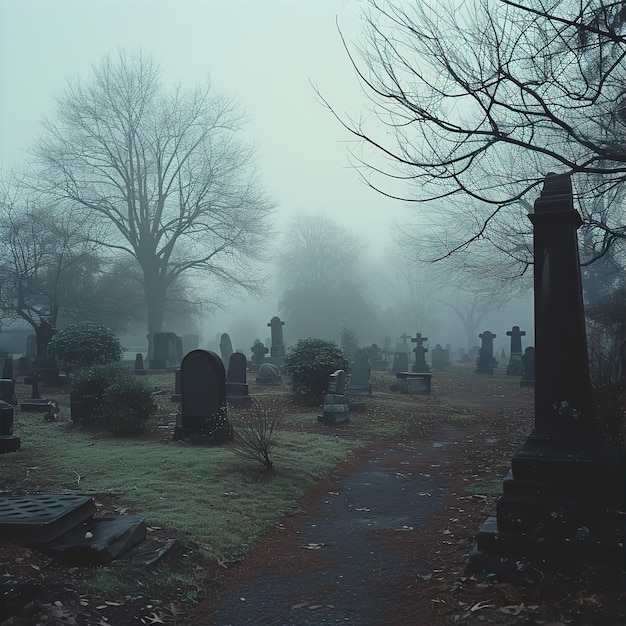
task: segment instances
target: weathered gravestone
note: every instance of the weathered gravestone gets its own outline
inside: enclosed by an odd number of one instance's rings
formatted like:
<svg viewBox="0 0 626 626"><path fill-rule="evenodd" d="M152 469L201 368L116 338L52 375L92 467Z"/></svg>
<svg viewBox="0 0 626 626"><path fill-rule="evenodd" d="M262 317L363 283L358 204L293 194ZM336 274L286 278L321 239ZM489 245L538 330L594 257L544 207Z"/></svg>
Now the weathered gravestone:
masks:
<svg viewBox="0 0 626 626"><path fill-rule="evenodd" d="M200 337L196 334L191 333L182 335L181 339L182 345L182 355L181 360L187 353L191 351L199 348L200 342Z"/></svg>
<svg viewBox="0 0 626 626"><path fill-rule="evenodd" d="M371 395L371 387L370 383L371 367L367 350L357 350L350 374L350 381L346 391L347 395Z"/></svg>
<svg viewBox="0 0 626 626"><path fill-rule="evenodd" d="M277 385L282 382L282 378L279 367L271 363L264 363L260 365L256 379L256 383L260 385Z"/></svg>
<svg viewBox="0 0 626 626"><path fill-rule="evenodd" d="M160 332L154 334L152 338L152 357L149 361L149 369L164 369L176 367L180 364L178 343L176 334L171 332Z"/></svg>
<svg viewBox="0 0 626 626"><path fill-rule="evenodd" d="M228 367L226 381L226 398L229 405L238 408L244 407L250 403L250 398L248 390L248 385L246 381L246 370L247 362L244 353L235 352L231 356Z"/></svg>
<svg viewBox="0 0 626 626"><path fill-rule="evenodd" d="M232 344L231 339L228 333L223 333L220 338L220 352L222 361L225 367L228 367L229 362L233 352Z"/></svg>
<svg viewBox="0 0 626 626"><path fill-rule="evenodd" d="M363 349L367 352L371 367L375 371L386 371L388 367L388 362L385 360L382 349L375 343L370 346Z"/></svg>
<svg viewBox="0 0 626 626"><path fill-rule="evenodd" d="M407 352L396 352L393 359L392 366L392 373L403 372L408 371L409 367L409 361Z"/></svg>
<svg viewBox="0 0 626 626"><path fill-rule="evenodd" d="M271 346L270 355L274 361L275 364L282 365L285 355L285 349L283 335L283 329L284 321L281 321L278 316L274 316L267 325L271 330Z"/></svg>
<svg viewBox="0 0 626 626"><path fill-rule="evenodd" d="M449 364L449 357L447 351L443 349L440 344L436 344L431 353L432 365L433 370L438 371L444 371Z"/></svg>
<svg viewBox="0 0 626 626"><path fill-rule="evenodd" d="M136 375L144 375L147 373L144 366L143 355L142 353L136 353L135 361L134 366L133 373Z"/></svg>
<svg viewBox="0 0 626 626"><path fill-rule="evenodd" d="M574 207L569 175L548 175L530 218L534 228L534 301L535 323L535 423L533 431L512 457L511 471L504 481L503 493L497 504L497 516L487 520L478 534L477 551L472 554L469 565L470 570L491 572L502 578L532 581L542 580L566 567L584 568L588 560L600 560L623 567L623 547L626 517L624 483L626 467L623 450L613 449L601 439L595 418L589 371L576 230L583 222Z"/></svg>
<svg viewBox="0 0 626 626"><path fill-rule="evenodd" d="M187 439L202 441L222 441L232 437L232 426L228 423L225 387L225 369L220 357L214 352L202 350L193 350L185 356L181 365L181 406L174 431L174 440Z"/></svg>
<svg viewBox="0 0 626 626"><path fill-rule="evenodd" d="M14 409L12 405L4 401L0 400L0 454L2 454L16 451L20 449L21 441L20 437L16 434L13 433L14 415Z"/></svg>
<svg viewBox="0 0 626 626"><path fill-rule="evenodd" d="M423 342L427 341L428 337L422 337L420 333L417 333L415 338L411 338L411 342L417 344L413 350L415 354L415 361L412 367L412 372L429 372L430 369L425 359L425 355L428 349L423 346Z"/></svg>
<svg viewBox="0 0 626 626"><path fill-rule="evenodd" d="M349 409L347 397L344 392L345 386L345 374L344 370L336 370L329 378L328 389L323 401L323 414L317 418L327 424L339 424L349 420Z"/></svg>
<svg viewBox="0 0 626 626"><path fill-rule="evenodd" d="M510 357L506 372L509 375L517 376L521 375L523 371L522 352L522 345L521 338L526 335L525 331L520 330L519 326L513 326L511 330L506 332L507 336L510 336L511 340L510 347Z"/></svg>
<svg viewBox="0 0 626 626"><path fill-rule="evenodd" d="M534 347L527 347L522 357L523 371L522 377L520 381L520 386L533 387L535 384L535 351Z"/></svg>
<svg viewBox="0 0 626 626"><path fill-rule="evenodd" d="M476 373L485 374L493 374L494 370L495 360L493 354L493 341L497 336L497 335L489 331L485 331L478 336L482 341L482 345L479 351Z"/></svg>

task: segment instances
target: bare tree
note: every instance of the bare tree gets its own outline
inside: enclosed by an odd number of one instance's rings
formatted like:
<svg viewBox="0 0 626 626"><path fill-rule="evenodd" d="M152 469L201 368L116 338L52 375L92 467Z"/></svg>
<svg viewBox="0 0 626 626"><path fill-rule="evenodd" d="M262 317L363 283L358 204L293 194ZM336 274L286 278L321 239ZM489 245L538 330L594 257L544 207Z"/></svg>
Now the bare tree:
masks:
<svg viewBox="0 0 626 626"><path fill-rule="evenodd" d="M312 337L338 341L342 328L347 328L361 339L372 339L379 342L382 329L373 308L364 292L362 280L362 256L363 244L358 238L322 213L296 215L285 233L277 260L281 291L280 309L287 320L289 331L294 339Z"/></svg>
<svg viewBox="0 0 626 626"><path fill-rule="evenodd" d="M48 195L74 213L86 215L105 229L98 241L122 258L134 259L140 269L150 335L162 330L165 304L169 292L182 276L199 279L192 297L196 304L217 302L217 289L230 290L239 287L252 292L261 290L259 276L252 269L261 256L268 231L267 218L273 206L259 186L253 169L254 151L239 138L244 119L237 102L215 91L210 83L188 92L179 87L167 91L163 85L157 62L140 54L128 55L121 52L115 60L106 57L87 84L77 80L58 99L57 121L46 121L44 135L34 152L43 168L39 174Z"/></svg>
<svg viewBox="0 0 626 626"><path fill-rule="evenodd" d="M616 239L626 238L623 204L610 200L626 179L626 10L623 3L610 0L489 0L405 3L371 0L367 15L368 35L362 48L345 46L371 102L370 110L356 119L339 119L360 141L362 152L357 155L362 173L370 185L389 196L415 202L438 202L443 210L465 218L456 236L442 243L438 256L447 256L477 241L495 242L523 268L529 263L524 239L504 214L522 204L531 205L540 182L550 170L575 174L579 199L605 195L610 213L596 213L590 204L581 213L603 245L595 252L601 255Z"/></svg>
<svg viewBox="0 0 626 626"><path fill-rule="evenodd" d="M4 319L14 320L20 318L32 326L37 340L37 357L47 356L47 348L60 313L71 315L93 296L94 278L98 272L99 263L96 246L84 238L93 230L85 221L59 211L58 207L42 204L41 199L31 195L27 200L23 194L27 192L22 179L12 186L4 177L0 190L0 239L4 252L0 265L1 299L2 315Z"/></svg>

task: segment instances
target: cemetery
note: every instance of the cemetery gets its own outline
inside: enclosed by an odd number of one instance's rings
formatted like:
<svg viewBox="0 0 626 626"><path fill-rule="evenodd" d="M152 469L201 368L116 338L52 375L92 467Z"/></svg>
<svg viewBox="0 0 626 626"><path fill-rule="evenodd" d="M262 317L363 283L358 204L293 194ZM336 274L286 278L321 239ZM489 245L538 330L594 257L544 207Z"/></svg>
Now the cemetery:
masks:
<svg viewBox="0 0 626 626"><path fill-rule="evenodd" d="M246 373L235 352L226 376L218 354L196 349L184 357L180 370L149 371L139 378L150 386L157 409L139 436L122 438L72 425L67 389L41 386L41 395L58 403L60 418L50 423L34 410L21 410L21 403L33 396L31 385L16 383L17 403L8 437L20 436L21 446L2 455L1 491L7 494L46 493L88 497L94 519L128 516L137 544L105 563L67 562L50 548L26 540L2 545L4 575L31 582L29 589L49 589L49 607L81 624L95 614L111 623L124 623L122 615L174 624L229 623L242 608L228 609L229 590L242 577L251 581L284 572L287 585L304 584L302 604L291 601L286 614L303 615L316 605L308 577L329 568L350 583L352 551L359 549L352 532L366 519L380 528L370 539L377 566L387 579L379 580L373 613L395 611L389 623L409 624L416 611L427 612L428 624L475 623L522 624L529 620L584 620L601 610L611 619L623 614L624 592L617 578L589 564L586 574L569 577L564 573L551 587L520 587L464 571L479 530L494 512L513 454L534 426L534 390L500 367L487 377L476 373L475 363L454 362L436 373L408 372L428 376L433 385L430 394L397 393L391 390L398 379L394 371L372 371L368 383L360 368L356 386L368 393L349 396L350 372L333 371L319 404L302 403L291 393L288 373L270 385ZM279 403L283 414L271 456L271 468L233 453L227 440L197 446L189 436L204 418L203 402L215 402L213 413L235 425L242 397L257 403ZM335 540L303 542L308 519L351 494L363 498L345 502ZM185 395L204 367L220 380L224 398L210 400L204 384L191 399ZM350 478L381 464L389 470L389 484L359 490ZM393 486L412 496L394 510ZM253 610L269 623L272 614L258 607ZM178 374L181 402L172 402ZM364 406L356 413L349 406L355 399ZM255 594L249 590L246 602L252 608ZM332 523L323 516L315 526ZM223 400L237 396L233 406ZM341 553L333 559L334 544ZM132 373L135 362L125 364Z"/></svg>

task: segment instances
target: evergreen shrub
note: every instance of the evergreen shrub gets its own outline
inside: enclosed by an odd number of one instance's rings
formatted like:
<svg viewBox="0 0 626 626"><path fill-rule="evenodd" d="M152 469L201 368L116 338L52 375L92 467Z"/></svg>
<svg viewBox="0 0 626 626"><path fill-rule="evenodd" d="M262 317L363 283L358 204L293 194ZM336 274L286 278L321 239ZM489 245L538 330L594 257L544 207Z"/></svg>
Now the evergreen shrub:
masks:
<svg viewBox="0 0 626 626"><path fill-rule="evenodd" d="M299 340L293 350L286 358L283 370L291 377L291 389L298 397L307 402L314 403L321 402L328 386L329 377L335 370L342 369L348 374L350 366L349 362L345 359L339 346L334 342L321 339L310 338Z"/></svg>
<svg viewBox="0 0 626 626"><path fill-rule="evenodd" d="M48 354L62 360L65 370L69 372L81 368L118 362L120 361L123 353L122 347L118 339L113 332L106 326L89 322L81 322L68 326L54 335L48 347Z"/></svg>

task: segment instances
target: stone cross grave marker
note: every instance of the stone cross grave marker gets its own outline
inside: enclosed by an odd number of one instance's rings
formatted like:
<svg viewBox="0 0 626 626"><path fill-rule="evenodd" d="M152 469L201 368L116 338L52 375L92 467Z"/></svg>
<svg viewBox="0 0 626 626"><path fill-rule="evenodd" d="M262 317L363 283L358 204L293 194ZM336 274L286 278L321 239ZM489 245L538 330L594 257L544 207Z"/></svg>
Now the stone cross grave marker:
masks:
<svg viewBox="0 0 626 626"><path fill-rule="evenodd" d="M265 362L265 356L270 350L257 338L254 342L251 350L253 354L251 362L256 365L260 365Z"/></svg>
<svg viewBox="0 0 626 626"><path fill-rule="evenodd" d="M218 441L228 439L233 433L227 418L224 365L219 356L214 352L202 350L194 350L185 355L180 369L181 397L181 406L174 432L174 440L185 438L210 441Z"/></svg>
<svg viewBox="0 0 626 626"><path fill-rule="evenodd" d="M411 339L411 342L417 344L413 350L415 354L415 361L412 367L412 372L429 372L430 369L425 359L425 355L428 349L423 346L423 342L428 341L428 337L422 337L420 333L417 333L415 337Z"/></svg>
<svg viewBox="0 0 626 626"><path fill-rule="evenodd" d="M278 316L274 316L267 325L271 330L271 357L285 357L285 349L283 337L283 331L282 327L284 323Z"/></svg>
<svg viewBox="0 0 626 626"><path fill-rule="evenodd" d="M510 336L511 340L510 349L510 357L506 372L507 375L520 376L523 370L522 355L522 337L526 335L526 332L520 330L519 326L513 326L511 330L506 332L507 336Z"/></svg>

